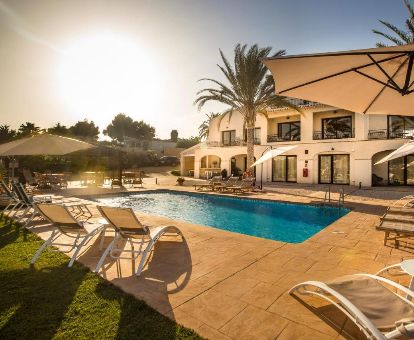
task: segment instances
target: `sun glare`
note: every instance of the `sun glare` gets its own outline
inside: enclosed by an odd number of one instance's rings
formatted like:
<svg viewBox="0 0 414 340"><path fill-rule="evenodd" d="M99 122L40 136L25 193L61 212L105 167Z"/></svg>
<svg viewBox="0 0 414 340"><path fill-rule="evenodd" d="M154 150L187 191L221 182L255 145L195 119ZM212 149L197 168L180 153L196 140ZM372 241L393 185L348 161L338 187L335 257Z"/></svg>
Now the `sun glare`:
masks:
<svg viewBox="0 0 414 340"><path fill-rule="evenodd" d="M119 112L131 113L144 110L151 105L151 100L155 97L158 85L157 69L151 60L139 46L131 41L112 34L105 34L88 37L80 40L66 49L59 70L59 78L61 94L68 105L78 113L86 114L90 117L99 120L102 116L113 115Z"/></svg>

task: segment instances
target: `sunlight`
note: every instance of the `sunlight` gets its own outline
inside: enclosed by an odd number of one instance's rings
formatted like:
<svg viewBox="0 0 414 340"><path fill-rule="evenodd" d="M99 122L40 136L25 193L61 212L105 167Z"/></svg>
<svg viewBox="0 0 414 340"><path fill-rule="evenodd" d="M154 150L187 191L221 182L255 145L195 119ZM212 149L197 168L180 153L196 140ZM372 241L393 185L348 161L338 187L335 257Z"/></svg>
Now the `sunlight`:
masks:
<svg viewBox="0 0 414 340"><path fill-rule="evenodd" d="M65 49L58 74L61 94L69 108L79 113L87 114L91 119L102 120L102 115L107 116L120 112L134 112L146 110L152 105L153 100L159 93L157 83L159 79L157 69L151 60L139 46L132 41L113 34L102 34L84 38Z"/></svg>

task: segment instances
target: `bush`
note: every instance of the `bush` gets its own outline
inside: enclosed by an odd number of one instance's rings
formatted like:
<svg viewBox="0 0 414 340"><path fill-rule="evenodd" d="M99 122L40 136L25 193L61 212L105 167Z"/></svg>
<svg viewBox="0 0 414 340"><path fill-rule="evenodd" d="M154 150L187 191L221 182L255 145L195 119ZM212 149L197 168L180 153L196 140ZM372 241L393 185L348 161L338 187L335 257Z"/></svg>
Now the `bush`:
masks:
<svg viewBox="0 0 414 340"><path fill-rule="evenodd" d="M175 176L180 176L181 174L180 170L173 170L172 169L171 174Z"/></svg>

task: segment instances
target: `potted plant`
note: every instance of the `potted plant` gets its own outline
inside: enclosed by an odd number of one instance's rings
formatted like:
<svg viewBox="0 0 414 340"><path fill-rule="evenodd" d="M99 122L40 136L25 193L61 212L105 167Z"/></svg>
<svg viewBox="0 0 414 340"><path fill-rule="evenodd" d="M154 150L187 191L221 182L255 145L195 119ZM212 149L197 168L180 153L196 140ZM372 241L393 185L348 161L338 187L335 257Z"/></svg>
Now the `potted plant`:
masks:
<svg viewBox="0 0 414 340"><path fill-rule="evenodd" d="M178 177L177 180L178 185L182 186L185 180L183 177Z"/></svg>

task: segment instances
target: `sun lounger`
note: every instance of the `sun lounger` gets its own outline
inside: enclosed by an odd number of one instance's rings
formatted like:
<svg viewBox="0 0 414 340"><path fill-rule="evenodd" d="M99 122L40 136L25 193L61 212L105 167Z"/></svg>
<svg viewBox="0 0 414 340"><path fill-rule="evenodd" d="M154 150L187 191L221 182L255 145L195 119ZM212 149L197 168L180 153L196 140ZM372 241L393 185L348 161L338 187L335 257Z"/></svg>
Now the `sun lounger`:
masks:
<svg viewBox="0 0 414 340"><path fill-rule="evenodd" d="M215 187L218 187L222 185L223 184L222 177L220 176L213 176L208 183L194 185L194 189L196 190L209 189L214 191Z"/></svg>
<svg viewBox="0 0 414 340"><path fill-rule="evenodd" d="M242 182L239 178L238 176L232 176L220 187L217 189L222 192L230 190L230 188L241 186Z"/></svg>
<svg viewBox="0 0 414 340"><path fill-rule="evenodd" d="M143 225L138 219L132 209L128 208L121 208L98 206L98 209L102 215L107 221L109 225L115 229L115 236L101 257L96 267L95 272L98 272L102 266L104 261L108 254L113 258L121 258L122 253L127 252L131 253L131 258L133 262L140 255L142 255L136 274L138 277L141 273L148 257L148 256L154 245L162 235L172 232L175 235L182 235L179 229L175 226L170 225L166 226L151 227ZM117 248L117 242L122 239L129 242L131 246L130 250ZM139 249L135 251L135 244L138 243Z"/></svg>
<svg viewBox="0 0 414 340"><path fill-rule="evenodd" d="M104 230L104 225L100 224L93 224L79 221L69 212L68 207L58 204L34 203L33 205L34 209L44 217L53 227L51 235L38 250L32 259L30 264L34 264L44 249L53 246L61 246L68 247L68 249L60 250L65 253L75 250L69 262L68 267L72 266L82 247L86 245L95 235ZM56 241L60 236L65 236L72 241L69 243L57 243Z"/></svg>
<svg viewBox="0 0 414 340"><path fill-rule="evenodd" d="M228 188L228 190L232 192L233 193L244 193L250 191L252 191L254 188L254 179L243 179L240 185L236 185Z"/></svg>
<svg viewBox="0 0 414 340"><path fill-rule="evenodd" d="M19 209L18 208L20 201L14 192L13 193L10 189L2 179L0 182L0 187L2 191L2 196L7 204L3 210L2 213L3 214L11 208L10 212L8 213L13 213L15 209Z"/></svg>
<svg viewBox="0 0 414 340"><path fill-rule="evenodd" d="M297 293L307 295L313 295L324 299L339 309L365 334L368 339L395 339L404 336L411 339L414 338L414 304L409 300L414 296L414 292L407 288L391 280L376 275L366 274L357 274L341 277L329 282L307 281L294 286L288 293L292 295Z"/></svg>

